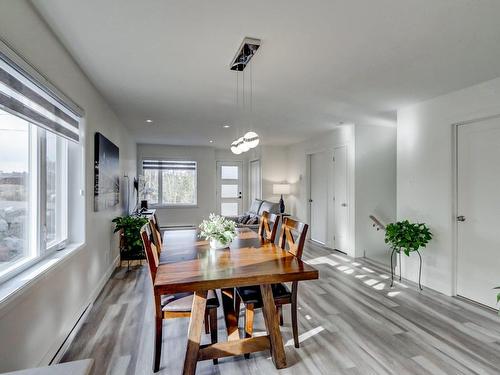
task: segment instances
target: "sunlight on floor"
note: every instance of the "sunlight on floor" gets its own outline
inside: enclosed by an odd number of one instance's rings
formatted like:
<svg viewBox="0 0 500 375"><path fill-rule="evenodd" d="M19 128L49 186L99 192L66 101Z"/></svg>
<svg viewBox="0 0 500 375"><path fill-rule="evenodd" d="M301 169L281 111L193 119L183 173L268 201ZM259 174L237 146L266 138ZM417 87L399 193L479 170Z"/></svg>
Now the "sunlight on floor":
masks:
<svg viewBox="0 0 500 375"><path fill-rule="evenodd" d="M326 264L330 265L335 267L336 266L340 264L336 262L329 258L325 256L322 257L315 258L307 261L306 262L306 263L311 265Z"/></svg>
<svg viewBox="0 0 500 375"><path fill-rule="evenodd" d="M394 284L400 286L404 288L408 288L408 286L401 283L401 282L394 280Z"/></svg>
<svg viewBox="0 0 500 375"><path fill-rule="evenodd" d="M356 272L363 271L373 275L362 282L376 290L381 291L388 287L387 283L380 280L380 279L385 280L391 279L389 275L382 273L375 275L376 271L363 265L362 263L354 261L345 257L334 254L331 254L327 256L323 256L311 259L306 263L313 265L326 264L333 267L342 272L349 275L353 274L354 277L358 279L364 279L369 276L365 274L354 274ZM331 259L333 257L349 263L349 265L343 265ZM395 297L401 292L397 291L393 291L386 294L390 297ZM396 281L395 284L404 288L408 288L409 287ZM381 279L374 278L378 276ZM305 319L310 320L310 317ZM358 267L360 268L353 268Z"/></svg>
<svg viewBox="0 0 500 375"><path fill-rule="evenodd" d="M334 254L330 254L331 256L341 260L345 262L349 262L352 260L349 258L344 257Z"/></svg>
<svg viewBox="0 0 500 375"><path fill-rule="evenodd" d="M400 291L391 291L393 292L388 292L387 295L389 297L394 297L398 295L399 293L400 295Z"/></svg>
<svg viewBox="0 0 500 375"><path fill-rule="evenodd" d="M301 343L306 340L323 331L325 329L321 326L316 327L300 335L299 336L299 342ZM285 346L292 346L295 344L294 343L293 339L291 339L286 342Z"/></svg>

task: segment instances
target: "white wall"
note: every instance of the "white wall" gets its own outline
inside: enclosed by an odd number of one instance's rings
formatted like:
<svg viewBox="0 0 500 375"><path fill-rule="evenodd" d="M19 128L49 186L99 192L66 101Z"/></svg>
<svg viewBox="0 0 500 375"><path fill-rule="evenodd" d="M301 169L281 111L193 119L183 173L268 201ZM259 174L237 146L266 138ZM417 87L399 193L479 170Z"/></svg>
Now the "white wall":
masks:
<svg viewBox="0 0 500 375"><path fill-rule="evenodd" d="M355 140L356 144L355 151L355 196L356 200L355 233L356 256L364 256L390 266L390 251L384 240L384 232L375 230L372 226L372 222L368 215L374 215L384 223L394 222L396 218L396 126L355 125Z"/></svg>
<svg viewBox="0 0 500 375"><path fill-rule="evenodd" d="M283 146L262 146L260 151L261 153L261 167L262 189L262 199L274 202L278 202L281 196L273 194L273 184L285 182L287 181L287 154L286 152L287 148Z"/></svg>
<svg viewBox="0 0 500 375"><path fill-rule="evenodd" d="M244 188L243 207L245 211L247 199L245 198L248 193L247 184L247 161L244 154L239 156L233 154L228 150L220 150L212 147L196 146L179 146L144 144L138 144L137 149L137 171L142 174L142 160L146 158L172 158L173 160L180 159L192 161L196 161L198 166L198 194L197 199L198 203L196 207L170 208L159 208L157 212L160 224L163 226L178 225L197 225L212 212L217 212L216 201L216 161L243 161L243 184Z"/></svg>
<svg viewBox="0 0 500 375"><path fill-rule="evenodd" d="M287 180L292 184L292 194L286 200L290 212L301 220L309 222L309 181L307 161L308 154L324 151L330 151L339 146L347 146L348 158L349 225L350 229L348 254L354 257L366 256L380 262L388 263L389 259L388 249L385 245L383 233L375 231L371 224L369 215L374 214L387 222L394 221L396 216L396 127L386 127L370 125L344 125L325 134L300 143L288 146L286 159L288 164Z"/></svg>
<svg viewBox="0 0 500 375"><path fill-rule="evenodd" d="M397 219L407 219L427 223L434 234L434 238L427 248L422 251L424 260L422 280L424 285L449 295L455 294L454 270L455 266L455 218L457 214L454 209L453 156L454 150L452 128L454 123L500 114L500 78L499 78L402 109L398 111L397 160ZM403 275L408 279L417 280L418 270L418 262L416 258L403 259Z"/></svg>
<svg viewBox="0 0 500 375"><path fill-rule="evenodd" d="M287 210L294 216L308 223L310 222L309 213L309 184L308 167L307 163L308 159L308 154L324 151L332 151L336 147L347 145L348 155L348 182L349 210L349 221L350 233L348 242L350 244L348 253L352 256L360 256L355 253L356 248L354 234L355 215L354 180L354 158L355 154L354 133L354 125L345 125L320 136L287 147L287 180L292 186L292 194L286 198ZM332 227L327 230L331 231Z"/></svg>
<svg viewBox="0 0 500 375"><path fill-rule="evenodd" d="M107 279L118 253L116 238L112 234L111 219L121 213L121 209L93 213L93 135L98 130L120 148L120 161L121 175L128 174L132 179L135 175L135 143L101 96L74 62L66 51L33 10L27 0L0 1L0 35L3 40L26 59L52 83L85 110L87 126L85 175L86 213L86 246L65 261L60 263L27 288L23 293L12 299L0 311L0 372L47 364L51 359L91 299Z"/></svg>

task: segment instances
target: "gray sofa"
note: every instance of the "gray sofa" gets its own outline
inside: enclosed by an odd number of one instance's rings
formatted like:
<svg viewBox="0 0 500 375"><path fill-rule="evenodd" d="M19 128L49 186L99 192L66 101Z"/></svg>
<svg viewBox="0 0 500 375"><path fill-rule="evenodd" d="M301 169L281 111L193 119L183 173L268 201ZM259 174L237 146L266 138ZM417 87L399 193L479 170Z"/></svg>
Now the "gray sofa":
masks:
<svg viewBox="0 0 500 375"><path fill-rule="evenodd" d="M279 213L279 203L272 202L264 200L255 199L252 203L248 211L243 214L239 216L228 216L227 218L236 222L238 227L243 227L253 229L258 229L259 223L259 218L262 214L265 211L276 214Z"/></svg>

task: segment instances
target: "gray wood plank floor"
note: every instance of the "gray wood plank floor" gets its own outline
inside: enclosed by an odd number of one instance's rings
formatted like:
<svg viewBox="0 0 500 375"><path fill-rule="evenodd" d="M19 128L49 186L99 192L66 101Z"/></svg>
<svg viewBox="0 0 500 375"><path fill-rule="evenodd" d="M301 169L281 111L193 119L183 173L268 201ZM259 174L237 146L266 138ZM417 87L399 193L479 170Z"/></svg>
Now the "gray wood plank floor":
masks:
<svg viewBox="0 0 500 375"><path fill-rule="evenodd" d="M242 357L222 359L216 367L209 361L199 362L198 374L373 374L500 374L500 319L494 312L455 298L447 297L428 289L419 292L414 284L402 283L390 289L390 274L367 260L352 259L340 253L330 251L308 242L303 257L320 270L320 280L299 283L299 326L301 349L294 349L288 307L284 308L285 325L282 329L289 368L276 371L268 353L255 353L247 361ZM92 357L95 361L94 374L150 374L152 361L153 327L152 289L146 264L126 272L126 268L118 269L106 285L72 344L63 357L63 362ZM186 345L187 319L165 321L161 374L180 374ZM256 315L255 332L264 332L265 327L260 310ZM225 339L224 321L219 310L219 337Z"/></svg>

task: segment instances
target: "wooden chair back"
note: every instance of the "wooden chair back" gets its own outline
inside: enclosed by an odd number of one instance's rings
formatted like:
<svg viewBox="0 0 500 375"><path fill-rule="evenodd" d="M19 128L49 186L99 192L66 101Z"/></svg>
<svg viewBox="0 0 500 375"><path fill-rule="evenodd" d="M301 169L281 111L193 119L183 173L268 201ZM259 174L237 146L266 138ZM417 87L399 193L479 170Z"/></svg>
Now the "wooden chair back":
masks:
<svg viewBox="0 0 500 375"><path fill-rule="evenodd" d="M280 216L264 211L261 216L259 220L259 227L258 232L259 236L273 243L275 242L277 231L279 224Z"/></svg>
<svg viewBox="0 0 500 375"><path fill-rule="evenodd" d="M154 215L150 218L149 222L150 230L152 234L152 239L158 253L159 254L161 253L163 246L163 242L162 238L161 233L158 228L159 228L156 221L155 220L155 215Z"/></svg>
<svg viewBox="0 0 500 375"><path fill-rule="evenodd" d="M307 232L308 228L308 224L303 223L292 219L288 217L285 217L281 226L280 236L279 241L279 246L283 249L288 251L301 260Z"/></svg>
<svg viewBox="0 0 500 375"><path fill-rule="evenodd" d="M149 268L153 284L154 284L159 263L158 252L154 244L151 240L150 224L146 224L141 228L140 233Z"/></svg>

